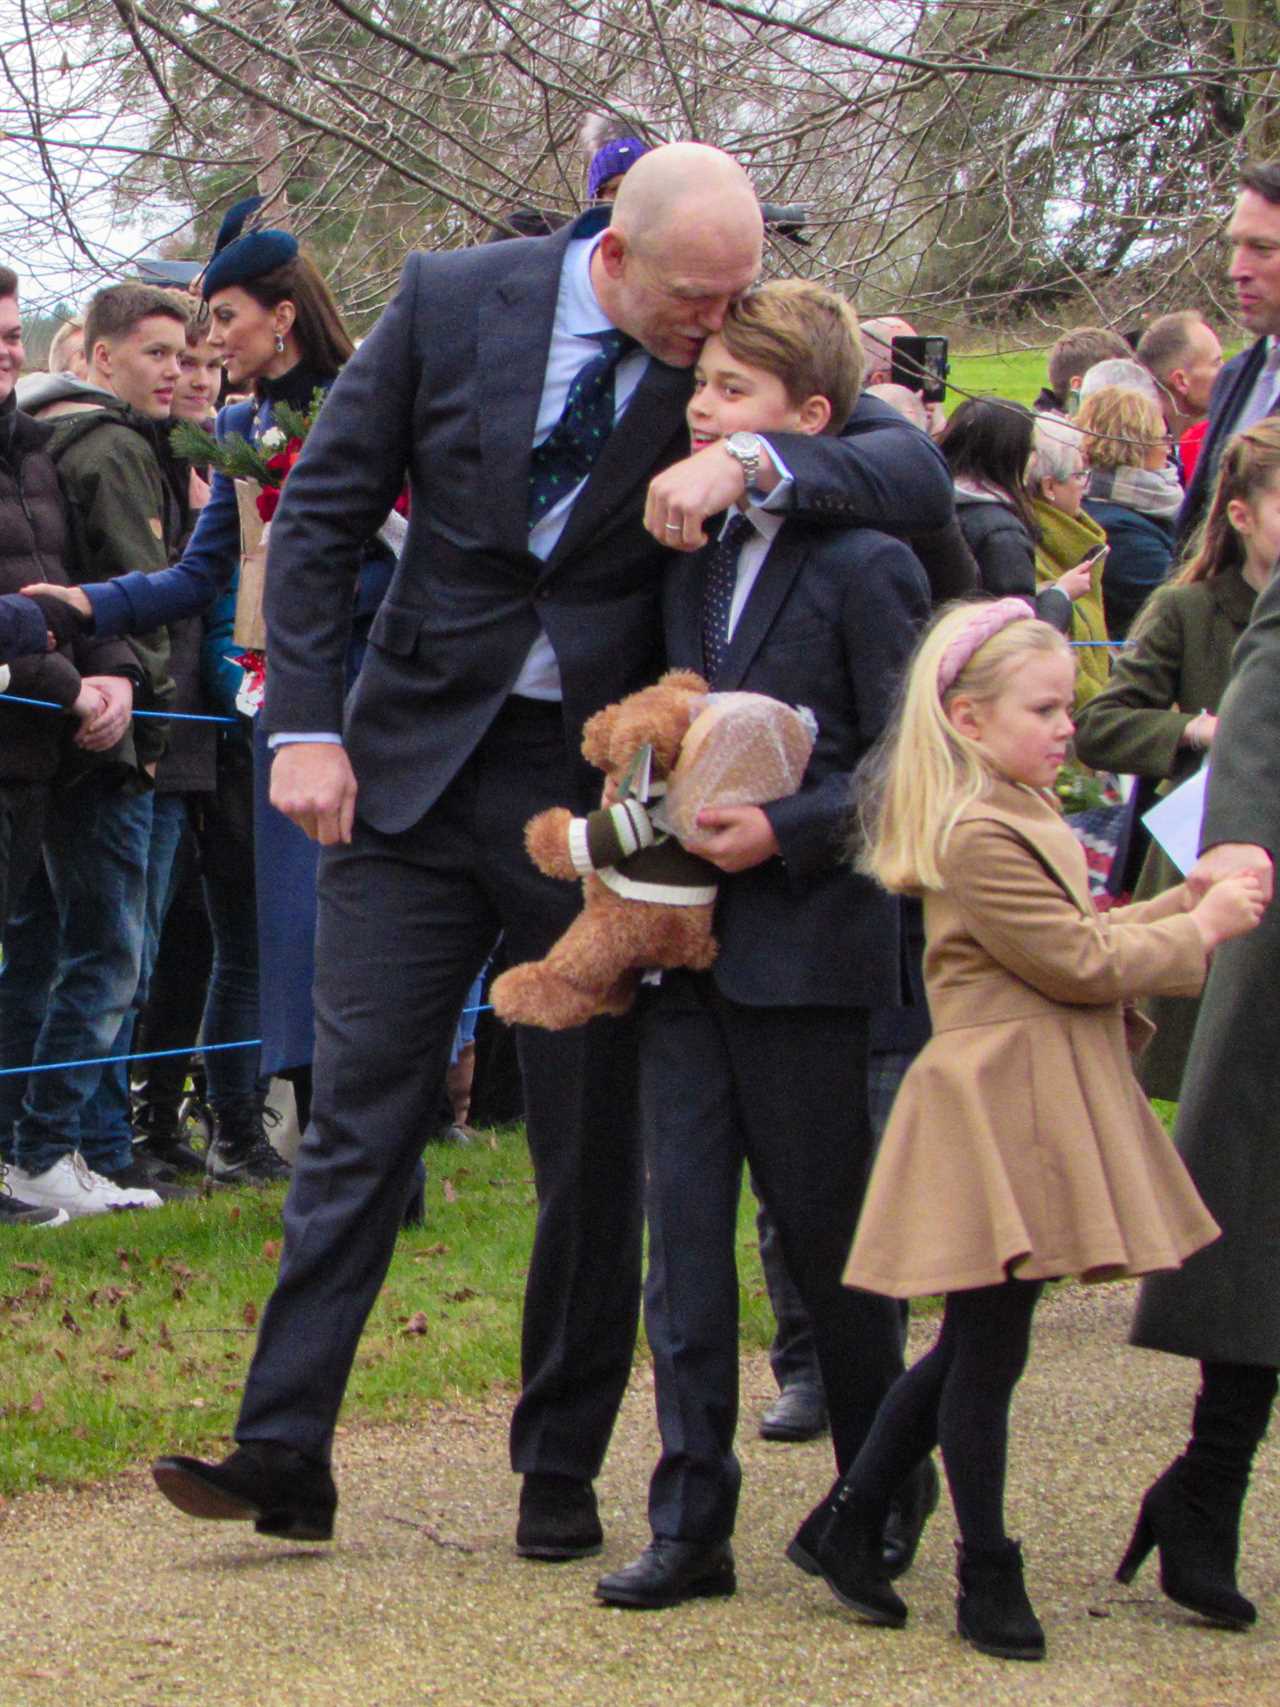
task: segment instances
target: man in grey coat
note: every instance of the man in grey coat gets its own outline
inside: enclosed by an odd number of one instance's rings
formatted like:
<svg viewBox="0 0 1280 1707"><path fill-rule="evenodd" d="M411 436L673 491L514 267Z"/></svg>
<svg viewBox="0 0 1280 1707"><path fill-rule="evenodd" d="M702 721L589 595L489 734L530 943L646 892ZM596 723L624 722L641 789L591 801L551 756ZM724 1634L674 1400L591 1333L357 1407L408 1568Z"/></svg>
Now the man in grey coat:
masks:
<svg viewBox="0 0 1280 1707"><path fill-rule="evenodd" d="M1135 1535L1117 1576L1128 1582L1153 1546L1160 1549L1162 1587L1171 1598L1216 1623L1238 1627L1254 1622L1257 1609L1235 1586L1239 1519L1254 1454L1268 1426L1280 1365L1280 1150L1274 1141L1280 1081L1275 1043L1280 1021L1280 913L1272 903L1257 930L1216 951L1188 1060L1174 1138L1222 1236L1175 1272L1153 1276L1143 1284L1132 1343L1200 1360L1202 1379L1187 1449L1146 1492ZM1199 858L1188 882L1211 881L1244 869L1258 872L1270 897L1280 832L1280 584L1275 578L1262 593L1235 654L1233 679L1221 706Z"/></svg>

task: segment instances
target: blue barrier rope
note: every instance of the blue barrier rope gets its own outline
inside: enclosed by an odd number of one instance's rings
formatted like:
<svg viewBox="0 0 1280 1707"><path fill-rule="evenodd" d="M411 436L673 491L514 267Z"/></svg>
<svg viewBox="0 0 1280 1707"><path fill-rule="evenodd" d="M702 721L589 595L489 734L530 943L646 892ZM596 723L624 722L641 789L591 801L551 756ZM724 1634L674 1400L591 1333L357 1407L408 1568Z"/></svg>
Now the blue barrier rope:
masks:
<svg viewBox="0 0 1280 1707"><path fill-rule="evenodd" d="M242 721L235 717L207 714L188 714L165 711L135 710L130 714L134 717L159 719L169 721L191 721L230 725L237 725ZM59 712L65 712L66 708L56 703L9 694L0 694L0 703L18 704L50 709Z"/></svg>
<svg viewBox="0 0 1280 1707"><path fill-rule="evenodd" d="M89 1058L38 1065L0 1068L0 1077L20 1074L24 1075L169 1057L211 1053L217 1051L257 1047L261 1044L261 1038L237 1042L208 1045L198 1044L188 1047L114 1055L106 1057ZM463 1008L459 1015L492 1011L492 1003Z"/></svg>

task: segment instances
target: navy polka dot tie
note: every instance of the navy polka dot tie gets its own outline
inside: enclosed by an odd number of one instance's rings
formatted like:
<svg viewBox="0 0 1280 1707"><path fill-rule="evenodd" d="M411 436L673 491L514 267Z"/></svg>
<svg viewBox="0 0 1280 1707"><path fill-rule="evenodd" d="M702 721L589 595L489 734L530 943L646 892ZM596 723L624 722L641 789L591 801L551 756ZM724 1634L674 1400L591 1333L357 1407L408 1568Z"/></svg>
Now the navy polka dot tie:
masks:
<svg viewBox="0 0 1280 1707"><path fill-rule="evenodd" d="M635 340L615 329L589 335L602 349L578 371L569 388L562 413L546 439L532 451L529 482L529 524L532 529L544 514L586 478L615 424L614 374L619 360L636 346Z"/></svg>
<svg viewBox="0 0 1280 1707"><path fill-rule="evenodd" d="M715 687L728 648L729 622L741 548L754 531L753 525L741 511L735 511L724 533L709 554L703 586L702 619L702 639L705 677Z"/></svg>

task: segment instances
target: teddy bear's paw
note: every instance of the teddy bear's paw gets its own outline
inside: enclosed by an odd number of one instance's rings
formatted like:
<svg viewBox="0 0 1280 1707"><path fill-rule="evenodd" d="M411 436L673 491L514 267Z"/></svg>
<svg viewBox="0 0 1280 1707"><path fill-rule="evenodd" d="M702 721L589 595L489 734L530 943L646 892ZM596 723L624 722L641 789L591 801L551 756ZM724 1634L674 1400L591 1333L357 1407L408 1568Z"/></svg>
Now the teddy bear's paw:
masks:
<svg viewBox="0 0 1280 1707"><path fill-rule="evenodd" d="M512 967L493 981L491 999L495 1013L506 1023L532 1025L551 1030L569 1029L585 1023L601 1011L598 994L577 989L543 963L532 962Z"/></svg>
<svg viewBox="0 0 1280 1707"><path fill-rule="evenodd" d="M572 880L579 876L570 859L568 837L572 815L566 808L554 807L539 813L528 822L525 829L525 845L532 862L547 875Z"/></svg>

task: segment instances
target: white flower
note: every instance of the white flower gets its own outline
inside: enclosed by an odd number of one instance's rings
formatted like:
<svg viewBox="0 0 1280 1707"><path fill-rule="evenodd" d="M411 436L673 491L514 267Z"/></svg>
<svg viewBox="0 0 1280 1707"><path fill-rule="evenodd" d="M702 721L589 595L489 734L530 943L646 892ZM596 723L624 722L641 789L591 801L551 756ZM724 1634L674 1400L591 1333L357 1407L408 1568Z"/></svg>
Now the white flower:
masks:
<svg viewBox="0 0 1280 1707"><path fill-rule="evenodd" d="M261 437L259 441L259 448L269 453L273 453L284 448L287 442L284 432L277 426L272 426Z"/></svg>

